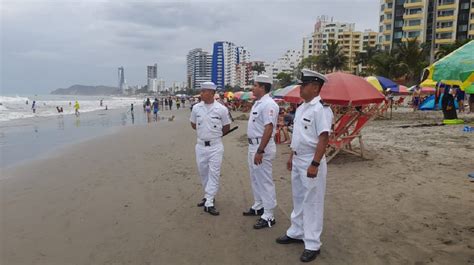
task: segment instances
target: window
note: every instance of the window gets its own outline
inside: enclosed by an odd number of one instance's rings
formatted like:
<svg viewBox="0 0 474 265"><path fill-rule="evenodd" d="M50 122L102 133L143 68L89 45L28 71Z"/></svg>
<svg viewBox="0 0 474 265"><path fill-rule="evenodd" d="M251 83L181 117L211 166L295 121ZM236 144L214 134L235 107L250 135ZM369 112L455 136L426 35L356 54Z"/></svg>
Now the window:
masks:
<svg viewBox="0 0 474 265"><path fill-rule="evenodd" d="M309 48L312 48L312 45L309 45Z"/></svg>
<svg viewBox="0 0 474 265"><path fill-rule="evenodd" d="M387 14L386 17L386 19L392 19L392 14Z"/></svg>
<svg viewBox="0 0 474 265"><path fill-rule="evenodd" d="M401 32L395 32L394 37L394 39L401 39L403 37L403 33Z"/></svg>
<svg viewBox="0 0 474 265"><path fill-rule="evenodd" d="M391 30L391 25L386 25L386 30Z"/></svg>
<svg viewBox="0 0 474 265"><path fill-rule="evenodd" d="M404 12L404 10L402 9L396 9L395 12L395 16L403 16Z"/></svg>
<svg viewBox="0 0 474 265"><path fill-rule="evenodd" d="M458 27L458 31L467 31L468 27L467 25L459 25Z"/></svg>
<svg viewBox="0 0 474 265"><path fill-rule="evenodd" d="M454 4L455 2L455 0L438 0L438 5L445 5Z"/></svg>
<svg viewBox="0 0 474 265"><path fill-rule="evenodd" d="M421 20L409 20L408 22L408 26L417 26L421 24Z"/></svg>
<svg viewBox="0 0 474 265"><path fill-rule="evenodd" d="M439 17L448 16L453 16L454 14L454 10L448 10L444 11L438 11L438 15Z"/></svg>
<svg viewBox="0 0 474 265"><path fill-rule="evenodd" d="M450 33L445 33L437 34L436 38L439 39L451 39L452 37L452 32L448 32Z"/></svg>
<svg viewBox="0 0 474 265"><path fill-rule="evenodd" d="M391 9L393 7L393 3L388 3L387 6L387 8Z"/></svg>
<svg viewBox="0 0 474 265"><path fill-rule="evenodd" d="M408 38L412 38L419 37L420 35L420 31L411 31L413 32L408 32L407 36Z"/></svg>
<svg viewBox="0 0 474 265"><path fill-rule="evenodd" d="M461 9L469 9L470 5L469 3L462 3L461 5Z"/></svg>
<svg viewBox="0 0 474 265"><path fill-rule="evenodd" d="M407 10L407 14L409 14L409 15L422 13L422 9L420 8L415 8L413 9L409 9Z"/></svg>
<svg viewBox="0 0 474 265"><path fill-rule="evenodd" d="M390 41L391 40L391 36L389 35L384 35L385 39L385 41Z"/></svg>
<svg viewBox="0 0 474 265"><path fill-rule="evenodd" d="M384 4L382 4L380 10L381 11L385 10L384 9Z"/></svg>
<svg viewBox="0 0 474 265"><path fill-rule="evenodd" d="M380 17L380 21L381 23L384 19L384 16L382 14Z"/></svg>
<svg viewBox="0 0 474 265"><path fill-rule="evenodd" d="M448 28L453 26L453 22L438 22L437 24L437 28Z"/></svg>
<svg viewBox="0 0 474 265"><path fill-rule="evenodd" d="M395 27L402 27L403 25L403 21L401 20L397 21L395 21L394 26Z"/></svg>

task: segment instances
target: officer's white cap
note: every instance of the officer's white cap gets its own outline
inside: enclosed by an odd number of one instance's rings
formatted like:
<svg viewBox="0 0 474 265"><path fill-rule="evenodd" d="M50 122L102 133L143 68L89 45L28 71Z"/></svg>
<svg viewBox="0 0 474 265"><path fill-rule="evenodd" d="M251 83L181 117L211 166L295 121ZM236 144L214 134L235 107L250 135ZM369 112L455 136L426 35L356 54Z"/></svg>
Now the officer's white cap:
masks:
<svg viewBox="0 0 474 265"><path fill-rule="evenodd" d="M273 79L266 75L259 75L255 78L255 82L262 83L274 84L273 83Z"/></svg>
<svg viewBox="0 0 474 265"><path fill-rule="evenodd" d="M302 68L300 77L298 81L299 84L309 83L315 81L319 81L323 83L328 81L326 77L322 74L308 69L303 69Z"/></svg>
<svg viewBox="0 0 474 265"><path fill-rule="evenodd" d="M205 82L201 83L201 89L205 89L216 90L217 88L217 86L212 82Z"/></svg>

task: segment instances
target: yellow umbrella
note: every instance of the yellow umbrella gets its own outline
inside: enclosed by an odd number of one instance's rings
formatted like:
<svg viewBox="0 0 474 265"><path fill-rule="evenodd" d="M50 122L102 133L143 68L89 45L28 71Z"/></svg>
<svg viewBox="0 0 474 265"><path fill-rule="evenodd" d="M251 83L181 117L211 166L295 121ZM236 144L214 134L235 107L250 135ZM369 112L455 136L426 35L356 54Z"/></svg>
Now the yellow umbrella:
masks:
<svg viewBox="0 0 474 265"><path fill-rule="evenodd" d="M383 92L383 89L379 81L378 80L375 76L370 76L366 78L366 82L367 81L373 86L380 92Z"/></svg>

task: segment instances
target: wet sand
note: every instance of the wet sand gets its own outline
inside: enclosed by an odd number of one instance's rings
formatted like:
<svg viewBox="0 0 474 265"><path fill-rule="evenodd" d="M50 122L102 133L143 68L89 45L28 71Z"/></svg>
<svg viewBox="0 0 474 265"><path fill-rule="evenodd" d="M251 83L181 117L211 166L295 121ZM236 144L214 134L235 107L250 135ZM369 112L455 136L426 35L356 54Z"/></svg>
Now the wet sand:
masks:
<svg viewBox="0 0 474 265"><path fill-rule="evenodd" d="M194 155L195 134L188 122L189 109L176 112L176 120L121 128L118 132L74 145L52 157L31 162L2 172L1 189L0 264L25 264L298 264L303 245L278 245L273 241L287 230L292 206L290 177L285 165L289 152L288 145L278 145L278 153L274 165L274 178L277 188L278 208L276 212L277 223L273 228L257 231L251 228L257 218L241 216L241 212L252 204L252 198L247 167L246 121L235 121L241 128L224 138L225 150L220 190L216 200L221 216L211 216L195 206L202 196ZM329 164L328 173L322 253L314 264L474 264L474 183L468 182L467 173L474 171L474 133L464 133L461 126L412 127L404 128L399 126L440 122L440 113L415 113L397 111L392 120L375 120L363 132L366 148L366 159L346 154L339 155ZM474 115L464 115L472 123Z"/></svg>

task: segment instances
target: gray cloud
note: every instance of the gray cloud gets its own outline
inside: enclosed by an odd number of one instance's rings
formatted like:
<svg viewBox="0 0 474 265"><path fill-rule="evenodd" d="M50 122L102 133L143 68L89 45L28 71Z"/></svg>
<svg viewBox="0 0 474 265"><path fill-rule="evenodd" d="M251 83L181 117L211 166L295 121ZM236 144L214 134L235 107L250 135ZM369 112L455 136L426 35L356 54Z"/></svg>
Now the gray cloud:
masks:
<svg viewBox="0 0 474 265"><path fill-rule="evenodd" d="M129 84L145 84L146 66L158 62L159 73L168 83L185 80L185 58L188 51L199 46L211 52L213 42L221 40L228 40L247 47L250 51L253 59L272 61L283 54L286 49L301 48L303 37L311 32L317 15L329 15L340 21L355 22L359 31L368 28L377 29L379 0L362 0L344 1L340 0L310 1L196 1L189 2L115 1L102 2L90 1L78 1L64 2L39 0L26 2L14 1L5 1L0 8L2 13L1 33L2 42L1 49L1 93L48 93L52 88L68 86L75 83L116 85L116 67L123 65L126 70L126 78Z"/></svg>

